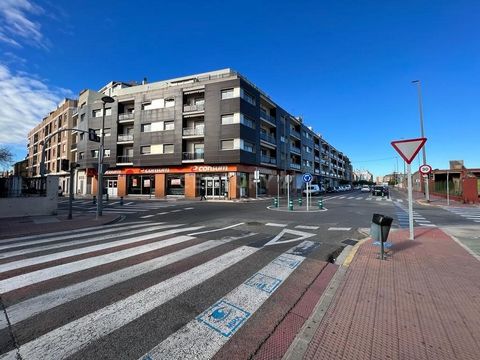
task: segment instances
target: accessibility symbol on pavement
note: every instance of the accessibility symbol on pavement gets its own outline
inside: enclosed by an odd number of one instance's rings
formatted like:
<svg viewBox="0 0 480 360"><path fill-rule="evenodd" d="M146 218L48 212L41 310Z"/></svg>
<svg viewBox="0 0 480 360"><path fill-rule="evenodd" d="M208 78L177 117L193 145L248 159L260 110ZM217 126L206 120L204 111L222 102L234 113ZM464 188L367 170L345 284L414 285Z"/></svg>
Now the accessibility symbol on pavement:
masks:
<svg viewBox="0 0 480 360"><path fill-rule="evenodd" d="M238 306L230 303L223 299L222 299L201 314L196 318L199 322L205 325L226 337L232 336L241 325L244 322L250 317L251 313L242 309Z"/></svg>

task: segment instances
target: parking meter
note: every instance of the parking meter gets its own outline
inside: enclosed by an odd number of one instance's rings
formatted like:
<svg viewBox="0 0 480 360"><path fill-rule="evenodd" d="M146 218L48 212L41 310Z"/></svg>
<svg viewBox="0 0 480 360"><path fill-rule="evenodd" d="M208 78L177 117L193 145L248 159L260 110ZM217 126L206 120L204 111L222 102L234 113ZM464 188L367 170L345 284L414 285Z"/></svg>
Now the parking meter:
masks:
<svg viewBox="0 0 480 360"><path fill-rule="evenodd" d="M393 221L393 218L384 215L378 214L373 214L371 228L370 233L372 240L381 242L381 259L384 260L384 243L387 241L389 232Z"/></svg>

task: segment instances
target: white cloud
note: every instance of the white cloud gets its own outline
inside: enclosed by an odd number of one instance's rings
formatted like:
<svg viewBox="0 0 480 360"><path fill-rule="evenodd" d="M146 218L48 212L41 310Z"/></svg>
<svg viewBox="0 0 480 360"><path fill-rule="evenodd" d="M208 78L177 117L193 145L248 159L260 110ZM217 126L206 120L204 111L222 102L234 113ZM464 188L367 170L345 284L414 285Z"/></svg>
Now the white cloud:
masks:
<svg viewBox="0 0 480 360"><path fill-rule="evenodd" d="M29 75L25 72L19 73L14 73L5 65L0 64L0 144L23 145L27 143L28 132L34 127L50 112L55 109L60 100L65 97L72 96L72 92L64 89L50 87L43 81L38 79L33 75Z"/></svg>
<svg viewBox="0 0 480 360"><path fill-rule="evenodd" d="M40 7L27 0L0 0L0 41L15 47L21 47L21 42L26 42L42 48L47 48L48 41L41 32L41 26L39 22L28 18L29 15L40 15L44 13L44 10Z"/></svg>

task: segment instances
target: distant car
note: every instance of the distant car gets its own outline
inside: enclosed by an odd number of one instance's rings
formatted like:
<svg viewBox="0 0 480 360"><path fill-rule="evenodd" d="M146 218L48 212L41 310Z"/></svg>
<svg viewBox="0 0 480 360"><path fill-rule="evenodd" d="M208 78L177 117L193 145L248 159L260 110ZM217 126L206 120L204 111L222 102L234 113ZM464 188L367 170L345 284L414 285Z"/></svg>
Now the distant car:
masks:
<svg viewBox="0 0 480 360"><path fill-rule="evenodd" d="M345 190L347 191L351 191L352 190L352 186L350 185L345 185Z"/></svg>
<svg viewBox="0 0 480 360"><path fill-rule="evenodd" d="M381 185L377 185L372 188L372 195L377 196L387 196L388 194L388 187L386 187Z"/></svg>
<svg viewBox="0 0 480 360"><path fill-rule="evenodd" d="M306 196L308 192L309 193L313 196L317 196L323 194L321 193L325 193L325 189L324 188L319 186L320 185L313 184L309 187L311 188L307 191L306 189L304 190L303 191L303 195Z"/></svg>
<svg viewBox="0 0 480 360"><path fill-rule="evenodd" d="M365 192L370 192L370 187L368 185L364 185L360 190L362 193Z"/></svg>

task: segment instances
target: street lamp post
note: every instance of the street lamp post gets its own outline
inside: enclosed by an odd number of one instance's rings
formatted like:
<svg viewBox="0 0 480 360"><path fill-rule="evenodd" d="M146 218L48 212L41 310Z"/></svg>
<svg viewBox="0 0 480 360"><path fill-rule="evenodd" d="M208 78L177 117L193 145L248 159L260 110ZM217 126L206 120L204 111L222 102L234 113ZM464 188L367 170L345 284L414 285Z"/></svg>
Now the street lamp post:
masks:
<svg viewBox="0 0 480 360"><path fill-rule="evenodd" d="M417 86L418 97L419 107L420 121L421 133L421 137L424 138L424 133L423 112L422 100L421 89L421 85L420 80L415 80L411 82L418 85ZM425 197L427 202L431 201L430 200L429 187L429 181L427 176L425 179ZM426 149L425 144L422 148L423 161L423 165L427 165L426 156Z"/></svg>
<svg viewBox="0 0 480 360"><path fill-rule="evenodd" d="M103 175L104 141L104 136L105 114L105 103L112 103L115 101L112 97L106 96L101 97L102 103L102 118L101 135L101 139L99 147L98 158L98 167L97 171L98 175L97 194L97 208L96 219L102 216L103 200Z"/></svg>

